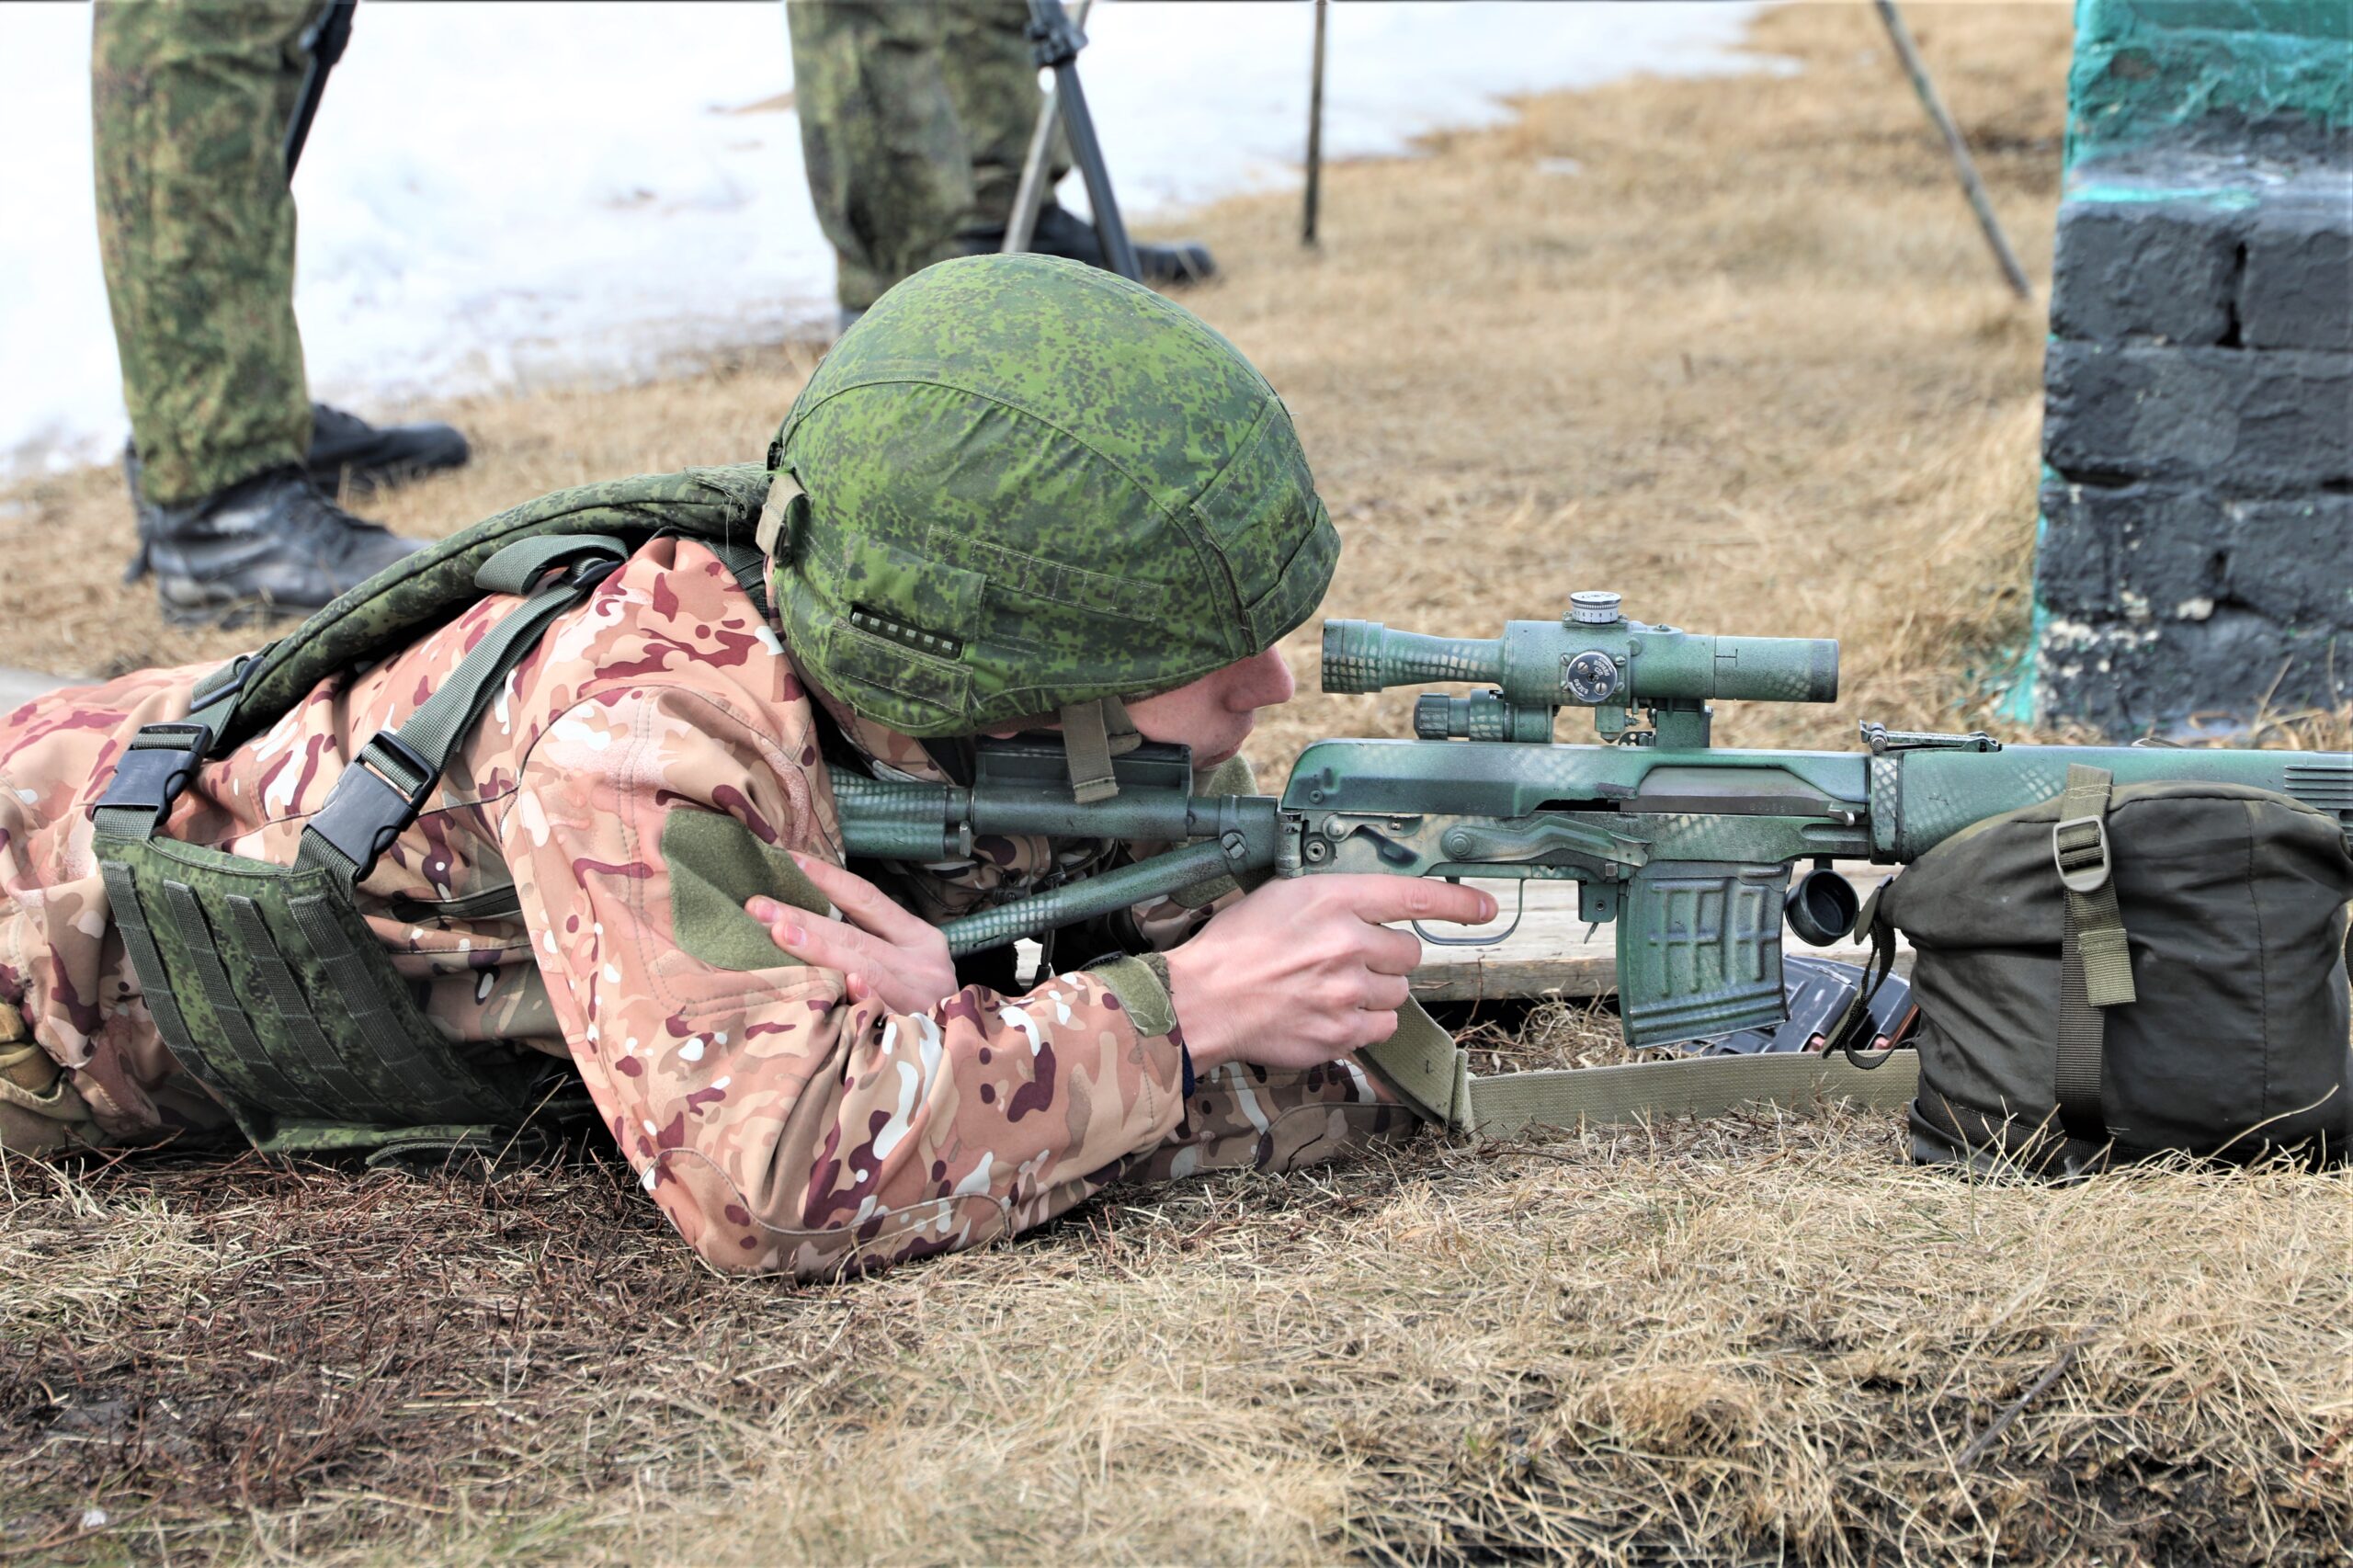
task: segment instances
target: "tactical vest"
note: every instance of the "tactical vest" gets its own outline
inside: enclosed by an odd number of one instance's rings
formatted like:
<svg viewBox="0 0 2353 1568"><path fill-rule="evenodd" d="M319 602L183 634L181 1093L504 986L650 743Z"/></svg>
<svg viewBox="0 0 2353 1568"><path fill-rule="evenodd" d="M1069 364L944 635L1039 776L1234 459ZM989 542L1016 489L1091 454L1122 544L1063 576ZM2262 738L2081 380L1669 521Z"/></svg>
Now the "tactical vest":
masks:
<svg viewBox="0 0 2353 1568"><path fill-rule="evenodd" d="M585 1107L570 1066L521 1045L449 1040L432 1022L354 905L354 890L423 810L482 711L550 626L647 540L667 533L699 540L717 554L766 612L765 556L754 538L770 477L759 464L643 476L554 493L488 518L394 565L326 606L289 634L199 681L186 720L145 725L133 735L93 809L94 846L116 925L164 1043L225 1107L255 1146L271 1152L358 1151L373 1159L459 1148L500 1149L523 1128ZM261 733L327 678L392 653L494 593L525 596L402 726L377 733L347 766L303 831L294 865L281 866L169 838L162 831L176 801L202 766Z"/></svg>

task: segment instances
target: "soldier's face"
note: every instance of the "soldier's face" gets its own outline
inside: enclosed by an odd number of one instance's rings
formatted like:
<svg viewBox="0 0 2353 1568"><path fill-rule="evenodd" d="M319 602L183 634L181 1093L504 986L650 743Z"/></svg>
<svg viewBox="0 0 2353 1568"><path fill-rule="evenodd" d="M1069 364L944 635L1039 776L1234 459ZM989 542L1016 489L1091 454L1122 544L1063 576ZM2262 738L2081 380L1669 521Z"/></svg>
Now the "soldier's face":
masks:
<svg viewBox="0 0 2353 1568"><path fill-rule="evenodd" d="M1254 727L1256 711L1289 700L1296 686L1281 653L1271 648L1170 691L1126 701L1124 706L1139 732L1149 740L1190 745L1196 768L1208 769L1236 755Z"/></svg>

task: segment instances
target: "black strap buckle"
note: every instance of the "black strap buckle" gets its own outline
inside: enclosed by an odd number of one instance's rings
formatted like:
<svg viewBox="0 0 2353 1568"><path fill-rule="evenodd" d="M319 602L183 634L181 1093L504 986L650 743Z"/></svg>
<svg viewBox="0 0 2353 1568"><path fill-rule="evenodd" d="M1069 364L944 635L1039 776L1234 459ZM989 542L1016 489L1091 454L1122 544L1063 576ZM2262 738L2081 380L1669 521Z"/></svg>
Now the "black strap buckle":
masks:
<svg viewBox="0 0 2353 1568"><path fill-rule="evenodd" d="M391 731L379 732L336 780L324 806L310 821L305 833L315 834L353 865L353 882L366 880L383 853L415 820L439 780L438 770ZM404 783L402 773L417 781Z"/></svg>
<svg viewBox="0 0 2353 1568"><path fill-rule="evenodd" d="M259 650L237 655L230 665L199 681L191 693L191 711L198 711L240 694L262 658L275 644L268 644Z"/></svg>
<svg viewBox="0 0 2353 1568"><path fill-rule="evenodd" d="M622 559L598 556L578 561L573 563L565 574L563 581L565 586L581 591L593 589L622 565Z"/></svg>
<svg viewBox="0 0 2353 1568"><path fill-rule="evenodd" d="M176 722L148 724L136 731L117 762L105 790L90 808L90 814L115 808L137 809L151 813L150 833L159 827L200 767L213 737L210 725Z"/></svg>

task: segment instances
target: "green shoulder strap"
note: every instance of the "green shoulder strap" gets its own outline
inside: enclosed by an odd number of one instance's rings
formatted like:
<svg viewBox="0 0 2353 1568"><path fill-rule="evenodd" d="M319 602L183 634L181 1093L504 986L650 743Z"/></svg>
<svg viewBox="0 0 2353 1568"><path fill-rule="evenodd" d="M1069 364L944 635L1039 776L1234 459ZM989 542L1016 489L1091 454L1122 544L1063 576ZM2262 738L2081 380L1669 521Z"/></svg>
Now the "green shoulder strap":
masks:
<svg viewBox="0 0 2353 1568"><path fill-rule="evenodd" d="M1781 1053L1693 1058L1594 1068L1526 1071L1483 1078L1468 1072L1468 1055L1415 1002L1407 1002L1395 1034L1360 1054L1417 1114L1478 1139L1509 1137L1535 1125L1563 1129L1683 1116L1719 1117L1745 1105L1772 1106L1812 1114L1832 1100L1847 1099L1874 1108L1900 1108L1917 1095L1917 1052L1906 1049L1848 1054Z"/></svg>
<svg viewBox="0 0 2353 1568"><path fill-rule="evenodd" d="M2054 1101L2066 1134L2097 1144L2108 1142L2100 1093L2105 1021L2102 1009L2135 1001L2128 943L2115 886L2107 824L2112 778L2109 771L2078 764L2070 766L2052 840L2053 858L2065 895L2061 997L2053 1081Z"/></svg>
<svg viewBox="0 0 2353 1568"><path fill-rule="evenodd" d="M529 538L502 548L478 569L475 586L484 592L527 596L524 602L476 644L426 701L396 730L377 733L345 770L302 833L295 867L326 869L347 888L363 880L385 848L413 823L454 754L507 676L529 656L551 621L585 598L630 552L623 540L602 536L565 535Z"/></svg>

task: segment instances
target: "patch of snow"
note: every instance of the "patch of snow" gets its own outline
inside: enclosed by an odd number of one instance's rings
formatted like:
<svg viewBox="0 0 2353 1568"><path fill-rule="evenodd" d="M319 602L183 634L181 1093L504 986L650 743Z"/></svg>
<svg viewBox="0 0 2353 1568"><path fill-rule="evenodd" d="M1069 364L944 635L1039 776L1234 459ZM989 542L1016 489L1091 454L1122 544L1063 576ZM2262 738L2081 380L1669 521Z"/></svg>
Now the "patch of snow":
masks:
<svg viewBox="0 0 2353 1568"><path fill-rule="evenodd" d="M314 395L375 411L414 397L642 375L675 354L824 329L832 315L833 259L809 207L796 119L764 104L791 85L783 18L775 6L629 3L362 6L295 181L300 212L297 303ZM126 422L96 239L87 89L90 18L83 8L12 6L0 11L0 144L12 152L0 222L0 474L108 460ZM1418 4L1335 6L1331 19L1324 148L1332 160L1400 154L1423 132L1506 119L1499 96L1592 85L1631 74L1731 73L1763 63L1733 52L1755 4ZM1209 6L1124 0L1097 7L1080 67L1126 212L1146 222L1231 192L1296 185L1302 153L1313 8L1304 5ZM1062 199L1085 210L1075 177Z"/></svg>

